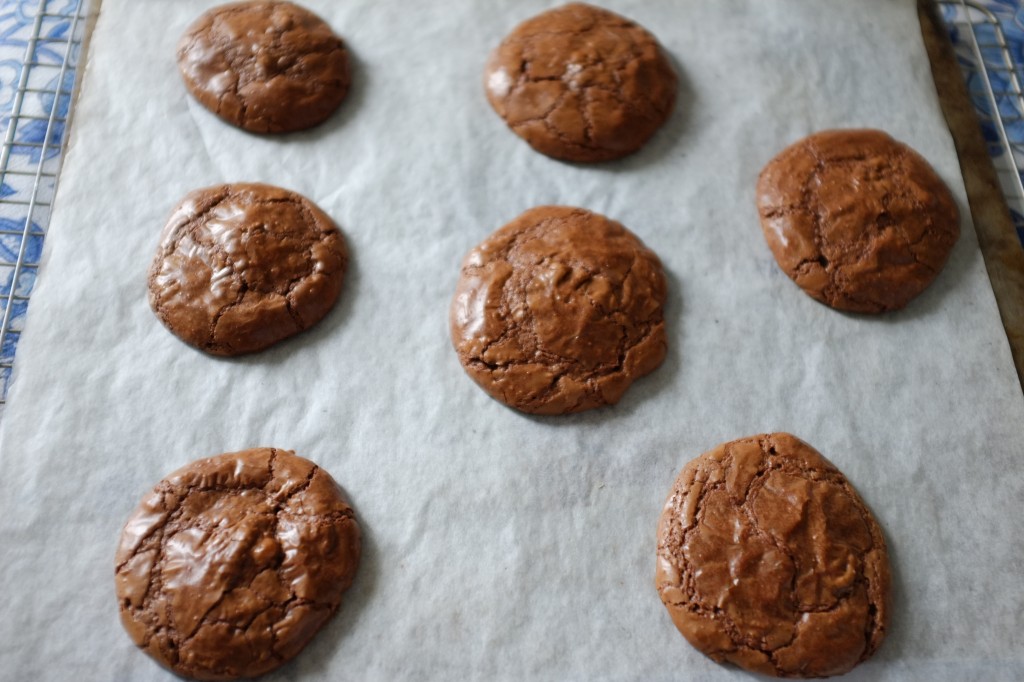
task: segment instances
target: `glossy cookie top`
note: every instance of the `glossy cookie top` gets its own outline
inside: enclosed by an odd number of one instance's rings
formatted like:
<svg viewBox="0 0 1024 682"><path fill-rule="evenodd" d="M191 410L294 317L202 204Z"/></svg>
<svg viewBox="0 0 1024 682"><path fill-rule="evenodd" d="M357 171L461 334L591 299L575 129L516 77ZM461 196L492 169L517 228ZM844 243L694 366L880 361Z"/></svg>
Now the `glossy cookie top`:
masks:
<svg viewBox="0 0 1024 682"><path fill-rule="evenodd" d="M205 680L225 680L262 675L296 656L338 608L344 591L350 586L360 559L360 532L352 512L331 476L318 466L286 450L260 448L194 461L165 478L144 498L124 528L116 556L116 589L124 626L136 644L163 665L184 676Z"/></svg>
<svg viewBox="0 0 1024 682"><path fill-rule="evenodd" d="M841 472L808 444L784 432L736 440L719 446L690 461L681 472L666 503L658 527L656 587L676 626L693 646L718 661L727 661L752 671L784 677L822 677L844 673L871 656L883 641L889 622L890 569L885 542L873 515Z"/></svg>
<svg viewBox="0 0 1024 682"><path fill-rule="evenodd" d="M187 88L202 105L229 123L254 133L280 133L306 129L321 123L337 109L347 94L350 82L349 57L343 42L324 21L311 12L293 3L280 1L260 1L227 4L209 10L191 24L179 42L178 65Z"/></svg>
<svg viewBox="0 0 1024 682"><path fill-rule="evenodd" d="M660 366L667 348L663 311L667 285L659 258L621 224L581 208L547 206L531 209L490 236L466 256L450 310L451 339L468 374L493 397L517 409L536 414L563 414L616 403L633 381Z"/></svg>
<svg viewBox="0 0 1024 682"><path fill-rule="evenodd" d="M603 9L580 3L572 3L537 15L516 27L493 52L485 69L485 89L490 103L511 129L535 149L551 157L576 162L597 162L619 158L639 150L667 119L676 100L677 76L656 39L645 29L630 20Z"/></svg>
<svg viewBox="0 0 1024 682"><path fill-rule="evenodd" d="M267 185L239 183L196 190L186 196L165 226L149 275L149 301L155 313L170 331L187 343L214 355L236 355L260 350L314 325L331 310L340 293L347 262L347 251L343 236L331 219L307 199L296 193Z"/></svg>
<svg viewBox="0 0 1024 682"><path fill-rule="evenodd" d="M762 171L757 186L757 202L764 235L781 269L812 297L832 307L852 312L877 313L900 309L919 294L938 276L959 236L959 212L949 190L925 160L912 149L877 130L836 130L814 134L781 151Z"/></svg>

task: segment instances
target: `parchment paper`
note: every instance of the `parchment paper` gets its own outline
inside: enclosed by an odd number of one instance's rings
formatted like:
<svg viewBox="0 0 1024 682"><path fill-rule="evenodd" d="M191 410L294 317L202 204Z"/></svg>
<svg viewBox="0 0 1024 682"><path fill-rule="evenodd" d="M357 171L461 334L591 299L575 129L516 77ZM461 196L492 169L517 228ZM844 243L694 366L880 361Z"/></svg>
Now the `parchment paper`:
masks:
<svg viewBox="0 0 1024 682"><path fill-rule="evenodd" d="M583 168L545 159L509 132L484 99L481 72L487 53L517 22L551 5L539 0L412 2L304 0L344 36L356 58L355 87L340 113L315 132L263 139L229 128L186 97L173 60L177 37L209 1L104 0L37 290L33 297L0 443L0 679L166 681L173 678L135 648L119 624L112 558L121 526L142 495L164 475L194 458L261 445L291 448L325 466L346 489L362 524L366 550L357 580L338 615L296 661L268 679L646 679L749 679L701 656L679 636L653 589L656 521L673 480L685 462L720 442L765 431L788 430L811 442L846 473L878 516L890 543L894 575L894 620L884 648L850 680L1016 680L1024 676L1024 553L1017 528L1024 483L1024 404L970 220L953 146L940 115L912 0L605 1L653 30L676 60L683 81L677 112L645 151L621 162ZM669 358L656 373L634 385L619 406L564 418L528 418L490 399L463 374L448 339L447 310L463 253L528 207L547 203L582 205L622 221L659 253L670 275ZM761 236L752 195L760 167L785 145L815 130L843 126L881 127L921 151L955 192L964 215L963 235L937 282L904 312L875 318L840 314L810 300L778 270ZM208 357L178 342L159 324L147 305L145 275L162 225L181 195L198 186L242 180L271 182L309 195L342 226L354 257L339 307L314 330L264 353L234 361Z"/></svg>

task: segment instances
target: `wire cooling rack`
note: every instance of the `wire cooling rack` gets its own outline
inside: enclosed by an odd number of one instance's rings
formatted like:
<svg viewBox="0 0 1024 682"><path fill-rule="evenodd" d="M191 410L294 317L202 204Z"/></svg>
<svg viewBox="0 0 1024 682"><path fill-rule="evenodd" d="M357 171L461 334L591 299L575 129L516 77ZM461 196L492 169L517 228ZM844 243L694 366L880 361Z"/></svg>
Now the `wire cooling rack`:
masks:
<svg viewBox="0 0 1024 682"><path fill-rule="evenodd" d="M38 266L62 160L80 52L85 33L90 0L4 0L0 5L0 128L5 130L0 157L0 411L5 402L13 367L14 356Z"/></svg>
<svg viewBox="0 0 1024 682"><path fill-rule="evenodd" d="M17 344L36 275L64 151L81 49L86 33L89 13L97 0L0 0L0 129L5 130L0 158L0 417L7 397ZM1024 70L1024 11L1021 0L935 0L948 26L975 105L1022 241L1024 243L1024 182L1020 173L1024 165Z"/></svg>
<svg viewBox="0 0 1024 682"><path fill-rule="evenodd" d="M1024 244L1024 181L1021 174L1024 169L1024 92L1021 85L1024 80L1024 9L1020 0L937 0L948 28L975 107L979 115L983 130L1020 238Z"/></svg>

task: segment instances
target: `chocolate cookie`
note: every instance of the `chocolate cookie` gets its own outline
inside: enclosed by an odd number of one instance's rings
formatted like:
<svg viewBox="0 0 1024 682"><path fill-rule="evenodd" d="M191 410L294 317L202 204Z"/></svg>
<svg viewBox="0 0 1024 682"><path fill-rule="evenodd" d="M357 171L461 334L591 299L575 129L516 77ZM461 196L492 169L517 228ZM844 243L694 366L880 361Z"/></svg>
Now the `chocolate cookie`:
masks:
<svg viewBox="0 0 1024 682"><path fill-rule="evenodd" d="M229 123L255 133L280 133L306 129L325 121L338 107L349 90L350 74L348 54L342 40L316 15L290 2L261 1L232 3L213 8L198 18L187 30L179 42L177 57L180 70L188 90L205 107Z"/></svg>
<svg viewBox="0 0 1024 682"><path fill-rule="evenodd" d="M622 225L585 209L549 206L531 209L490 236L466 256L450 312L451 338L466 372L493 397L515 409L538 414L564 414L616 403L634 380L657 369L667 352L663 308L666 295L665 279L659 258Z"/></svg>
<svg viewBox="0 0 1024 682"><path fill-rule="evenodd" d="M485 69L485 88L490 103L513 131L528 142L534 149L554 158L578 162L596 162L620 158L640 149L667 119L673 108L677 86L676 74L655 38L640 25L611 12L582 3L572 3L537 15L516 27L493 52Z"/></svg>
<svg viewBox="0 0 1024 682"><path fill-rule="evenodd" d="M883 536L875 519L843 474L809 445L786 433L775 433L737 440L717 447L686 464L675 483L659 522L656 586L678 629L693 646L717 661L728 661L751 671L783 677L822 677L844 673L871 656L882 643L889 621L890 568Z"/></svg>
<svg viewBox="0 0 1024 682"><path fill-rule="evenodd" d="M279 188L257 184L231 184L196 190L187 195L166 224L148 277L150 305L167 328L185 342L214 355L236 355L260 350L315 324L330 311L339 295L348 255L342 235L330 218L305 197Z"/></svg>
<svg viewBox="0 0 1024 682"><path fill-rule="evenodd" d="M195 461L166 477L143 500L124 528L116 556L116 589L123 625L137 645L160 663L181 675L202 680L228 680L265 674L296 656L338 608L343 594L351 584L360 559L360 530L336 483L326 471L289 451L264 447Z"/></svg>
<svg viewBox="0 0 1024 682"><path fill-rule="evenodd" d="M921 155L882 132L871 130L841 130L816 133L783 150L762 171L757 187L757 201L764 235L781 269L809 295L834 308L861 313L878 313L902 308L933 281L945 263L959 235L959 211L948 189Z"/></svg>

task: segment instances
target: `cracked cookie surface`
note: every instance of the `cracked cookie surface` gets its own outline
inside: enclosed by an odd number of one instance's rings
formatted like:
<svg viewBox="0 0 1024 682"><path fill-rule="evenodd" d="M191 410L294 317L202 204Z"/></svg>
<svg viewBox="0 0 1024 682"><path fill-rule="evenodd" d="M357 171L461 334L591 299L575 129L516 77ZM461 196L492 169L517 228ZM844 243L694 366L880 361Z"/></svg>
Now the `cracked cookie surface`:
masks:
<svg viewBox="0 0 1024 682"><path fill-rule="evenodd" d="M959 236L959 212L951 193L927 162L911 148L876 130L837 130L815 133L780 152L762 171L757 186L757 201L763 233L781 269L810 296L836 309L865 313L878 313L900 309L919 294L938 276Z"/></svg>
<svg viewBox="0 0 1024 682"><path fill-rule="evenodd" d="M348 256L343 237L331 219L310 201L293 192L260 184L231 184L202 189L189 193L175 210L164 229L148 278L150 306L169 330L185 342L214 355L235 355L258 351L314 325L331 310L340 293Z"/></svg>
<svg viewBox="0 0 1024 682"><path fill-rule="evenodd" d="M670 116L676 98L677 76L655 37L639 25L611 12L582 3L572 3L537 15L516 27L492 53L485 69L485 91L492 106L514 132L542 154L573 162L598 162L619 158L639 150Z"/></svg>
<svg viewBox="0 0 1024 682"><path fill-rule="evenodd" d="M452 342L467 373L494 398L523 412L560 415L616 403L635 379L653 371L660 365L667 351L663 309L667 291L660 259L621 224L581 208L548 206L531 209L491 235L465 257L450 313Z"/></svg>
<svg viewBox="0 0 1024 682"><path fill-rule="evenodd" d="M260 448L194 461L165 478L144 498L124 528L116 555L116 591L124 627L141 650L178 674L200 680L227 680L260 675L275 669L298 654L338 608L343 594L351 584L360 559L360 532L353 514L332 477L319 467L287 450Z"/></svg>
<svg viewBox="0 0 1024 682"><path fill-rule="evenodd" d="M337 109L347 94L350 82L349 57L343 42L324 21L308 10L288 2L240 2L216 7L201 15L186 31L179 42L177 55L179 68L188 90L201 104L227 122L251 132L262 133L281 133L307 129L324 121Z"/></svg>
<svg viewBox="0 0 1024 682"><path fill-rule="evenodd" d="M890 568L885 543L877 522L843 474L811 446L789 434L775 433L736 440L719 446L686 464L676 481L659 520L656 587L676 626L693 646L718 662L727 661L754 672L783 677L824 677L844 673L871 656L882 643L889 621Z"/></svg>

